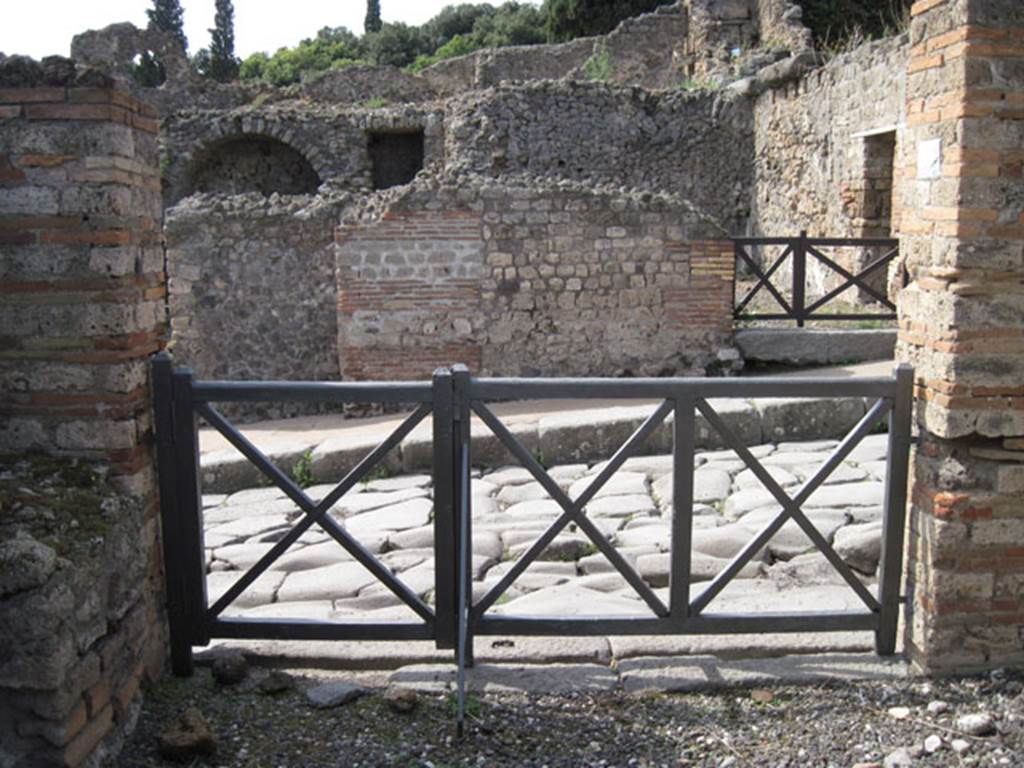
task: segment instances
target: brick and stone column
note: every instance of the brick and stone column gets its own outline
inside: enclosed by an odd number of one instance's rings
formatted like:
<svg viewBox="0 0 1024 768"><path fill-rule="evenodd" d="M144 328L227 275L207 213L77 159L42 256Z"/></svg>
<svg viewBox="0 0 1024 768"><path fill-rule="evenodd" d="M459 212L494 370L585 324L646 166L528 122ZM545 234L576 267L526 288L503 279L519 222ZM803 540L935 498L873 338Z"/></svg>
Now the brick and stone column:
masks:
<svg viewBox="0 0 1024 768"><path fill-rule="evenodd" d="M141 678L163 669L165 645L147 358L160 346L165 324L163 256L159 241L160 199L155 113L94 71L77 71L71 61L54 57L40 64L19 56L0 61L0 455L6 471L28 471L26 483L59 480L35 502L14 487L0 523L0 623L13 646L0 653L0 765L78 765L101 758L134 723ZM80 478L81 488L72 487L70 476Z"/></svg>
<svg viewBox="0 0 1024 768"><path fill-rule="evenodd" d="M912 57L909 65L907 117L897 182L901 245L910 283L900 296L899 357L915 365L917 417L921 437L913 473L908 584L912 598L908 645L911 658L923 670L938 672L1020 663L1024 656L1024 279L1024 6L1017 0L921 0L912 7Z"/></svg>

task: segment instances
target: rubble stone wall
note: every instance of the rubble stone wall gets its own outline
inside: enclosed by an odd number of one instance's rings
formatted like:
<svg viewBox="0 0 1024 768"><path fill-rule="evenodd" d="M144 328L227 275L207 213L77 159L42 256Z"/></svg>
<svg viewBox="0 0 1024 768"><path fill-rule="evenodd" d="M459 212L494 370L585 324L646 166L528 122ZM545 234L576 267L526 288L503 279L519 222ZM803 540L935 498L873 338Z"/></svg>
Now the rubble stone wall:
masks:
<svg viewBox="0 0 1024 768"><path fill-rule="evenodd" d="M897 182L901 245L910 283L900 296L899 356L915 365L917 416L921 437L914 468L908 574L912 602L908 647L912 659L924 670L941 672L1024 663L1024 495L1024 243L1024 8L1015 0L922 0L914 4L904 132L898 149Z"/></svg>
<svg viewBox="0 0 1024 768"><path fill-rule="evenodd" d="M595 191L566 183L543 186L462 178L457 186L421 184L383 201L373 220L353 222L338 229L339 358L344 378L413 378L426 376L437 366L459 360L484 375L681 375L716 370L736 357L731 345L732 245L716 239L717 231L672 196Z"/></svg>
<svg viewBox="0 0 1024 768"><path fill-rule="evenodd" d="M162 120L161 149L166 203L170 205L196 191L196 178L216 158L218 149L235 140L249 137L274 139L294 150L312 166L320 181L337 190L355 190L367 192L372 190L372 167L368 147L369 132L424 130L425 164L441 161L443 149L443 114L439 109L410 106L351 110L342 107L312 106L293 103L261 108L248 107L223 112L193 111L179 113Z"/></svg>
<svg viewBox="0 0 1024 768"><path fill-rule="evenodd" d="M528 174L544 179L569 179L593 184L666 191L687 199L697 208L719 222L724 236L735 233L747 214L753 138L748 100L719 93L658 92L575 82L565 83L549 81L472 93L448 103L446 130L446 163L452 172L469 171L495 177L506 174Z"/></svg>
<svg viewBox="0 0 1024 768"><path fill-rule="evenodd" d="M161 672L165 653L161 563L152 448L151 400L147 360L163 340L165 287L159 233L161 212L154 111L113 86L109 78L56 57L39 64L26 59L0 61L0 428L0 454L4 454L3 518L0 533L0 621L7 645L0 657L0 765L96 765L135 722L141 678ZM42 471L43 453L81 459L67 478L63 468Z"/></svg>
<svg viewBox="0 0 1024 768"><path fill-rule="evenodd" d="M339 210L332 205L313 205L315 198L308 196L269 198L255 193L247 195L197 195L186 199L166 212L165 232L170 293L169 303L176 361L190 365L199 378L254 380L336 380L338 376L333 240ZM260 403L241 409L252 416L266 418L294 415L287 404ZM228 414L240 412L237 406L223 404Z"/></svg>

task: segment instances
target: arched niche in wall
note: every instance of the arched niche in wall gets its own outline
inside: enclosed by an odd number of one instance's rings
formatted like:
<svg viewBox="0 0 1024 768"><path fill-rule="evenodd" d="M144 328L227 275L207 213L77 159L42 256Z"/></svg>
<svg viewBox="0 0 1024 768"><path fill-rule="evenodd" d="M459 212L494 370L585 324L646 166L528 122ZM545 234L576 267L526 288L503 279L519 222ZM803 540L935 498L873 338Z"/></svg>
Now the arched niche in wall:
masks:
<svg viewBox="0 0 1024 768"><path fill-rule="evenodd" d="M268 196L274 193L285 195L314 194L320 185L321 179L309 161L297 150L279 139L259 134L241 134L221 138L196 153L191 162L186 194L201 192L228 194L258 192Z"/></svg>

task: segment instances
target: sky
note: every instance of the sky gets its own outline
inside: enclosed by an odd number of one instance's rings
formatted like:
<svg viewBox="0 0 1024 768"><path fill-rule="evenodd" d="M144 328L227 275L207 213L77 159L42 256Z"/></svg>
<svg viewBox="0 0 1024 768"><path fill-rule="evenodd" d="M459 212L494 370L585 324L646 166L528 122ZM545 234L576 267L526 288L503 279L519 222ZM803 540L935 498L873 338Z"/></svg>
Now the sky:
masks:
<svg viewBox="0 0 1024 768"><path fill-rule="evenodd" d="M72 36L88 29L98 29L113 23L127 21L141 27L147 24L146 10L152 7L150 0L0 0L0 51L8 55L23 54L37 58L55 54L68 56ZM282 46L293 46L305 37L312 37L323 26L345 26L358 34L362 34L366 5L362 0L234 0L236 55L242 58L258 50L272 53ZM417 25L425 22L445 6L466 0L380 0L383 20ZM207 45L209 40L208 29L213 26L214 0L180 0L184 10L185 28L190 54Z"/></svg>

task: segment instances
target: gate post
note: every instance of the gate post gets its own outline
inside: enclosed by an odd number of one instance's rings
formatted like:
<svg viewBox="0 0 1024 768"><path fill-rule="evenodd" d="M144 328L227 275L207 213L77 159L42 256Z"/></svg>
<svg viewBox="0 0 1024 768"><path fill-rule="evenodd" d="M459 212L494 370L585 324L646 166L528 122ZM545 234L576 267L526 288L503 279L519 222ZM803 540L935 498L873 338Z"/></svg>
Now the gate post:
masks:
<svg viewBox="0 0 1024 768"><path fill-rule="evenodd" d="M460 643L464 650L464 662L466 666L473 666L473 635L469 617L472 601L472 553L470 472L470 433L469 370L463 363L452 367L454 398L454 467L456 508L459 525L456 551L458 564L457 587L458 600L457 609L464 635Z"/></svg>
<svg viewBox="0 0 1024 768"><path fill-rule="evenodd" d="M879 571L879 591L880 615L875 641L877 655L890 656L895 652L902 580L902 559L904 543L911 424L913 388L913 368L905 363L897 366L893 408L890 412L885 497L885 513Z"/></svg>
<svg viewBox="0 0 1024 768"><path fill-rule="evenodd" d="M792 283L792 291L793 311L797 322L797 326L802 328L805 324L806 282L807 231L801 230L799 237L794 245L793 256Z"/></svg>
<svg viewBox="0 0 1024 768"><path fill-rule="evenodd" d="M193 659L187 613L187 593L185 583L185 574L181 557L183 534L178 513L181 484L178 477L175 450L174 432L173 361L169 354L162 351L153 357L152 370L163 552L172 672L180 677L193 674Z"/></svg>
<svg viewBox="0 0 1024 768"><path fill-rule="evenodd" d="M435 640L437 649L455 649L458 634L457 591L457 539L456 490L457 476L455 462L453 393L452 372L440 367L434 373L432 379L434 506L435 602Z"/></svg>

